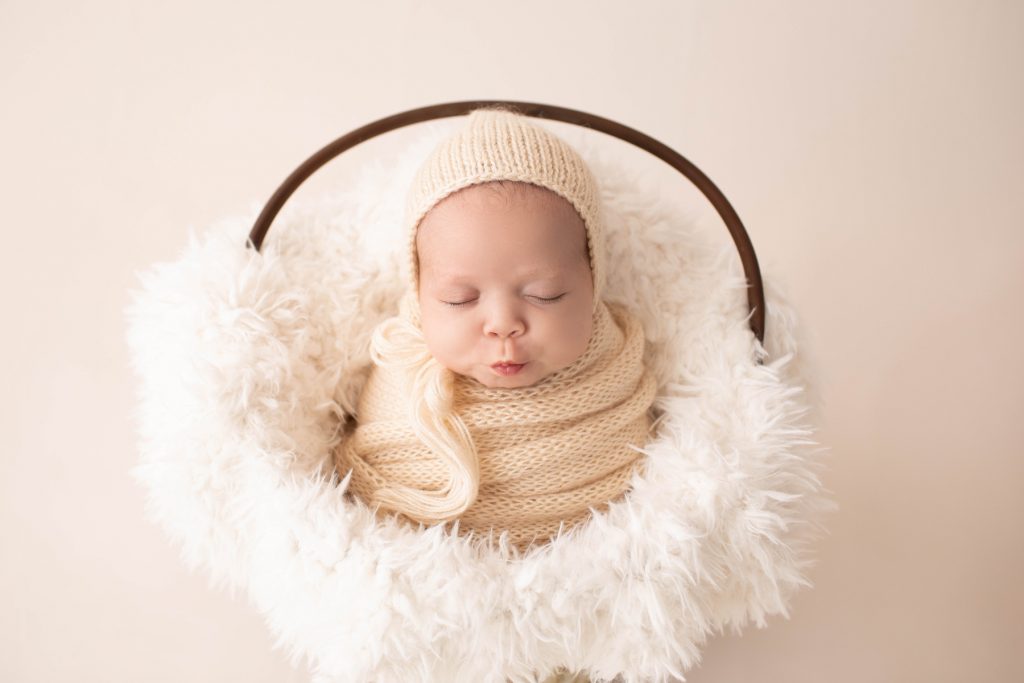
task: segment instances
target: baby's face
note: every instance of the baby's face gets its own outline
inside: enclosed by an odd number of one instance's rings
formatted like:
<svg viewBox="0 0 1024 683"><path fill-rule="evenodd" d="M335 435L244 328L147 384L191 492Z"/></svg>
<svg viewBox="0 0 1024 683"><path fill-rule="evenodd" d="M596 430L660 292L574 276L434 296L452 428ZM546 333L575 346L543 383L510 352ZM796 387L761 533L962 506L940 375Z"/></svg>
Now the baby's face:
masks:
<svg viewBox="0 0 1024 683"><path fill-rule="evenodd" d="M486 185L471 186L445 198L426 214L419 226L416 243L419 262L419 297L422 327L429 351L444 367L493 388L516 388L529 386L576 360L585 351L592 332L593 291L584 223L570 203L548 190L522 182L496 189ZM494 365L502 362L523 364L516 372L502 371Z"/></svg>

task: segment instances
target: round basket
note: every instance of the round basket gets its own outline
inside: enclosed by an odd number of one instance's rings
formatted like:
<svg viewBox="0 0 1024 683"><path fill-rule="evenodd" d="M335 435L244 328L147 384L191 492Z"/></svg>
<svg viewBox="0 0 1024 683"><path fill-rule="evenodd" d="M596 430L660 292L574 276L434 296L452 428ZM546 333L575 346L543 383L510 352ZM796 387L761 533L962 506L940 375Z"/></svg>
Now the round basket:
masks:
<svg viewBox="0 0 1024 683"><path fill-rule="evenodd" d="M357 129L320 150L295 171L262 209L221 221L191 238L179 258L144 270L127 312L129 345L139 382L139 461L132 473L147 492L147 515L180 545L184 562L220 587L244 590L295 663L305 659L315 682L539 681L560 670L585 671L592 681L666 681L683 678L710 634L784 615L794 592L810 584L807 574L824 515L835 508L819 478L824 450L815 443L805 395L809 377L799 361L796 315L769 278L765 287L747 233L724 197L696 167L657 141L612 121L568 109L520 102L474 101L437 105L398 114ZM415 528L384 517L349 496L332 463L370 368L369 341L373 327L396 311L402 288L397 251L400 209L394 199L436 140L425 137L396 159L370 163L351 188L304 204L286 201L304 179L342 151L389 129L503 103L531 116L574 123L627 140L661 157L689 178L713 204L730 230L736 249L713 244L674 209L595 150L576 145L600 184L608 229L609 275L606 297L631 306L645 326L645 363L658 379L656 436L643 450L645 461L626 495L570 533L520 556L449 533L440 525Z"/></svg>

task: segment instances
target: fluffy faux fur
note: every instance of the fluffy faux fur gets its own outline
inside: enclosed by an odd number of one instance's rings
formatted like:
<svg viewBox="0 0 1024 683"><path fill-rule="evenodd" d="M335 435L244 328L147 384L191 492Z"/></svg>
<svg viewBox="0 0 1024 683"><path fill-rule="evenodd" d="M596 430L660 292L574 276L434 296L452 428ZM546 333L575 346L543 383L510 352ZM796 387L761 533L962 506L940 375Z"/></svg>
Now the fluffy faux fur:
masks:
<svg viewBox="0 0 1024 683"><path fill-rule="evenodd" d="M344 499L329 458L366 378L372 327L398 309L401 196L417 165L452 125L435 123L398 161L370 166L350 192L284 208L260 253L243 246L257 209L194 235L178 260L148 268L127 312L129 342L140 383L138 421L141 458L133 473L148 492L147 514L179 544L188 568L205 570L214 586L245 590L293 661L308 660L314 683L443 681L466 682L536 681L560 666L588 670L594 681L664 681L683 678L709 634L784 615L793 592L808 583L812 542L823 533L822 516L834 507L819 479L824 451L813 440L802 373L797 370L795 319L768 277L767 339L763 349L748 328L744 279L732 246L718 246L676 211L636 186L635 176L585 143L575 144L600 182L608 220L608 298L631 305L644 322L648 343L644 358L659 378L657 437L647 448L647 467L634 480L631 493L575 532L516 560L507 548L489 550L434 527L417 530L377 520L364 505Z"/></svg>

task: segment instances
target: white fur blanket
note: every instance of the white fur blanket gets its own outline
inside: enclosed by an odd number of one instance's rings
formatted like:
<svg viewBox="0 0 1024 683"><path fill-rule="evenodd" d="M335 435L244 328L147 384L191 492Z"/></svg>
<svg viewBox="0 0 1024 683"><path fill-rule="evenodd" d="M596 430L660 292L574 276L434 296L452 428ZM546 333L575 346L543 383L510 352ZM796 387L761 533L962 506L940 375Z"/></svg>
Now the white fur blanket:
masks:
<svg viewBox="0 0 1024 683"><path fill-rule="evenodd" d="M513 562L499 550L479 550L436 527L420 530L378 521L364 505L344 499L329 458L366 377L370 331L396 309L401 289L398 266L401 197L417 164L452 125L435 124L399 159L370 165L349 192L284 207L260 254L243 246L258 208L193 235L179 259L144 270L128 311L128 338L139 383L139 463L132 473L148 493L147 515L177 543L190 570L202 569L216 586L245 590L295 664L305 657L314 682L536 681L560 666L589 672L593 680L669 681L697 663L707 635L785 614L792 592L805 585L825 513L835 508L819 480L825 450L815 443L798 361L795 317L766 272L768 335L763 349L748 328L744 279L734 249L718 246L634 182L635 178L597 150L575 144L597 176L608 215L609 298L631 305L644 322L648 343L644 357L659 379L657 439L647 447L648 466L635 477L630 494L572 534Z"/></svg>

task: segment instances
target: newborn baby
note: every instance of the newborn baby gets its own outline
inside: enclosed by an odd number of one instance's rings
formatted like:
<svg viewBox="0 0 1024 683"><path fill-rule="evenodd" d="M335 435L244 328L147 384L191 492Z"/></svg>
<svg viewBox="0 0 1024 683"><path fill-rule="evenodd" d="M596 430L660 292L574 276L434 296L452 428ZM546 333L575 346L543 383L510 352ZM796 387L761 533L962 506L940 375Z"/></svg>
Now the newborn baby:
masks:
<svg viewBox="0 0 1024 683"><path fill-rule="evenodd" d="M371 344L372 370L357 405L356 425L336 451L336 470L348 479L347 492L402 521L427 524L455 522L460 535L508 534L508 542L520 551L566 532L627 491L650 431L655 382L643 364L643 329L628 309L603 300L604 248L596 185L582 159L562 140L513 112L485 108L471 113L464 128L436 149L415 177L406 211L407 244L403 273L408 287L397 314L376 328Z"/></svg>

